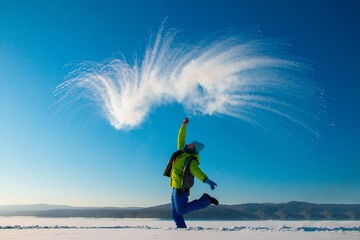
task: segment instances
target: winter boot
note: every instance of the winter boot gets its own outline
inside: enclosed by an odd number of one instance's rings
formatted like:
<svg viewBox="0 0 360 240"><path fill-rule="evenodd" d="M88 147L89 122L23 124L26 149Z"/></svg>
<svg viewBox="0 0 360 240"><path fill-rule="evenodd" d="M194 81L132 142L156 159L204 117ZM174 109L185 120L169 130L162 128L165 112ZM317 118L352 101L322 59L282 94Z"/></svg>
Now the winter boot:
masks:
<svg viewBox="0 0 360 240"><path fill-rule="evenodd" d="M208 198L212 204L217 205L219 204L218 200L216 198L212 197L209 195L205 193L203 194L208 197Z"/></svg>

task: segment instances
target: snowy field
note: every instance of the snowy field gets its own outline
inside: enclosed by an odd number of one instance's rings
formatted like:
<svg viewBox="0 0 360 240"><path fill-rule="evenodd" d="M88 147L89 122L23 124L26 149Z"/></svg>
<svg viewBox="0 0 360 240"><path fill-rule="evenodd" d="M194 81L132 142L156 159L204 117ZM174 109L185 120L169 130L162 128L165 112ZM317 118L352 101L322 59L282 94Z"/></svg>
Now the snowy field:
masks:
<svg viewBox="0 0 360 240"><path fill-rule="evenodd" d="M47 218L25 217L0 217L0 240L58 240L62 239L81 240L106 240L121 239L136 240L140 239L177 240L189 239L194 240L214 240L212 239L223 240L231 239L268 240L283 239L300 240L325 240L360 239L360 221L187 221L188 229L176 229L173 222L153 219L108 219L86 218Z"/></svg>

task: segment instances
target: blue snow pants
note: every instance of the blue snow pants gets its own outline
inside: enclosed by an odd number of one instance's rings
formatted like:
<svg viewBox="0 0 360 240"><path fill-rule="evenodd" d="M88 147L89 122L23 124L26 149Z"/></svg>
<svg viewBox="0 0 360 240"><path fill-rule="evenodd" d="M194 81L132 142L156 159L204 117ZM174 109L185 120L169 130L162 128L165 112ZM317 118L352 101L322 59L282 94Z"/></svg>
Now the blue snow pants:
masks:
<svg viewBox="0 0 360 240"><path fill-rule="evenodd" d="M188 202L189 192L181 192L181 191L177 189L173 189L171 199L171 210L172 216L176 224L177 228L186 228L186 225L184 220L183 215L192 211L202 209L208 207L211 203L208 197L204 195L199 199Z"/></svg>

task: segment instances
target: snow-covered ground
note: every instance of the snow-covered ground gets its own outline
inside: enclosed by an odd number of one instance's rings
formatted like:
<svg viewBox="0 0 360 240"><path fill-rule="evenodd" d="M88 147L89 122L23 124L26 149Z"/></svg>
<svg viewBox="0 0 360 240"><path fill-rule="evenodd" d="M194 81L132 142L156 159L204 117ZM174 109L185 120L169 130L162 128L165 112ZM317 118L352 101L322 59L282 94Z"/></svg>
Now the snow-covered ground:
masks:
<svg viewBox="0 0 360 240"><path fill-rule="evenodd" d="M167 240L171 239L212 240L242 239L257 240L273 240L278 239L305 240L309 239L314 240L325 240L360 239L360 221L187 221L188 229L175 229L173 221L165 221L153 219L107 219L85 218L47 218L25 217L0 217L0 239L3 240L17 239L22 240L61 240L65 239L78 240L104 240L123 239L130 240L149 239Z"/></svg>

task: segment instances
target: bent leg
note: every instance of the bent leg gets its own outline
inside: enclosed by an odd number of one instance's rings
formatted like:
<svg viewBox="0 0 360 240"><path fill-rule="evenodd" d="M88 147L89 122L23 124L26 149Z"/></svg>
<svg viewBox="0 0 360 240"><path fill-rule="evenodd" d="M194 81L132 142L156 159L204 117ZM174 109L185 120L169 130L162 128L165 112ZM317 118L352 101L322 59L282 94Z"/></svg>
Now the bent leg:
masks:
<svg viewBox="0 0 360 240"><path fill-rule="evenodd" d="M194 200L188 203L188 198L189 194L187 193L183 193L181 194L176 194L176 197L174 198L176 207L177 213L183 215L192 211L193 211L205 208L211 205L210 199L205 195L203 195L200 199L196 200Z"/></svg>

